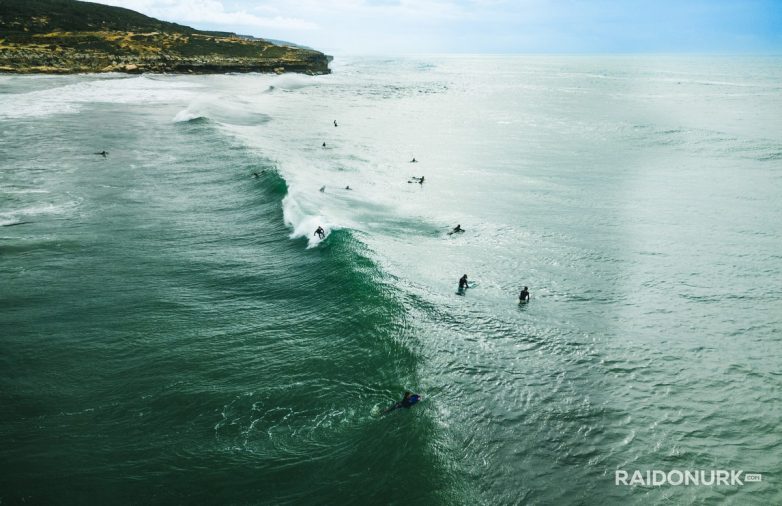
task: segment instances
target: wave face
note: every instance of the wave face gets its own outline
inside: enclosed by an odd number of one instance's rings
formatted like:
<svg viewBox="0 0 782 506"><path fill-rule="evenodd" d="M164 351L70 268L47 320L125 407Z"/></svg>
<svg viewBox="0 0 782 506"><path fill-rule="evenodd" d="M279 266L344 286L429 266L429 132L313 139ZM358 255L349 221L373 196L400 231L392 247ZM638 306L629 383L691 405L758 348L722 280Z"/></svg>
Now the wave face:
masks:
<svg viewBox="0 0 782 506"><path fill-rule="evenodd" d="M424 504L688 503L713 500L778 503L774 487L624 487L614 485L614 470L740 469L778 475L774 436L779 415L779 289L767 280L780 277L779 153L781 60L774 58L436 57L413 59L337 59L329 76L3 76L0 98L0 256L2 263L0 430L11 443L0 447L0 493L7 502L78 503L374 504L388 502ZM424 395L421 405L377 417L408 389ZM473 286L457 296L457 279L466 272ZM520 306L515 297L526 284L533 299ZM447 234L458 223L467 232Z"/></svg>

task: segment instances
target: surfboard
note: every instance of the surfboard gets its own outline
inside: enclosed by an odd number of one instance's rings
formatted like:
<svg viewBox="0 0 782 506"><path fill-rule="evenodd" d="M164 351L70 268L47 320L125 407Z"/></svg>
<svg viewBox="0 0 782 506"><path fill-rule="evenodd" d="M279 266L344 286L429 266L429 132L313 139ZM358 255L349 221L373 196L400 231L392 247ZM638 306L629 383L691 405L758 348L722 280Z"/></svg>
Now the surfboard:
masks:
<svg viewBox="0 0 782 506"><path fill-rule="evenodd" d="M474 288L477 287L477 282L473 281L469 281L469 285L465 288L458 288L456 294L459 295L465 295L465 291L470 288Z"/></svg>

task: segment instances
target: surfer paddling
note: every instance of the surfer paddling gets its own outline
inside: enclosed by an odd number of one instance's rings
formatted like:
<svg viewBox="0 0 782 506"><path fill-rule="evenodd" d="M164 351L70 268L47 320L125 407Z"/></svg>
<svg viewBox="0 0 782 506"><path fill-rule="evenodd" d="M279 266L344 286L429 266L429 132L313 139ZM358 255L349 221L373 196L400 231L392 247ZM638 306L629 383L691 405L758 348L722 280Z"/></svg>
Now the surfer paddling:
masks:
<svg viewBox="0 0 782 506"><path fill-rule="evenodd" d="M402 400L387 408L381 413L386 414L390 412L400 408L409 408L421 400L421 396L417 394L413 394L409 391L405 391L404 395Z"/></svg>

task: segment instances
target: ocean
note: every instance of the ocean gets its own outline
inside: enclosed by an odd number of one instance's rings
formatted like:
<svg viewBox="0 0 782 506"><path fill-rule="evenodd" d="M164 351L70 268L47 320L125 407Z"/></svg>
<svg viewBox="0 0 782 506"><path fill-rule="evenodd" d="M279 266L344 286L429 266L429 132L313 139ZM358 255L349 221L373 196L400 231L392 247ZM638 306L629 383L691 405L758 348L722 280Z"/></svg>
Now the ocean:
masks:
<svg viewBox="0 0 782 506"><path fill-rule="evenodd" d="M782 504L782 226L782 57L640 56L503 56L337 57L331 75L148 75L0 76L0 504L452 505L667 504ZM742 472L740 483L675 483L678 474L719 471ZM419 404L380 415L408 390L423 396ZM664 472L667 484L619 480L636 473ZM466 273L472 286L457 294L458 279ZM517 302L523 285L532 293L528 303ZM448 234L458 223L466 232Z"/></svg>

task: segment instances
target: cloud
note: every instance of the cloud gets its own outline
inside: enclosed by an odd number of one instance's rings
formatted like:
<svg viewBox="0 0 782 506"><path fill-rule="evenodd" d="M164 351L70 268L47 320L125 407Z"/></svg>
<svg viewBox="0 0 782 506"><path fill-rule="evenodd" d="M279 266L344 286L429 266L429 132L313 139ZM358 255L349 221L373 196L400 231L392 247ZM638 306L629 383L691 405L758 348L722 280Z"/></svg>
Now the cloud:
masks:
<svg viewBox="0 0 782 506"><path fill-rule="evenodd" d="M778 28L782 13L778 0L568 0L92 0L102 3L126 7L160 19L189 25L201 29L223 30L295 42L336 53L363 53L386 54L446 52L574 52L702 51L740 49L780 49L782 41Z"/></svg>
<svg viewBox="0 0 782 506"><path fill-rule="evenodd" d="M443 0L266 0L262 2L248 2L254 11L267 11L295 13L301 17L318 18L324 17L329 18L345 17L352 18L361 18L370 17L380 19L384 16L391 16L395 20L401 18L410 18L435 20L466 16L467 13L459 2Z"/></svg>
<svg viewBox="0 0 782 506"><path fill-rule="evenodd" d="M219 25L227 27L248 27L266 29L289 30L313 30L318 28L318 24L305 19L278 15L266 16L250 13L243 9L227 11L222 1L212 0L99 0L104 4L128 8L162 20L173 21L184 24L205 25Z"/></svg>

